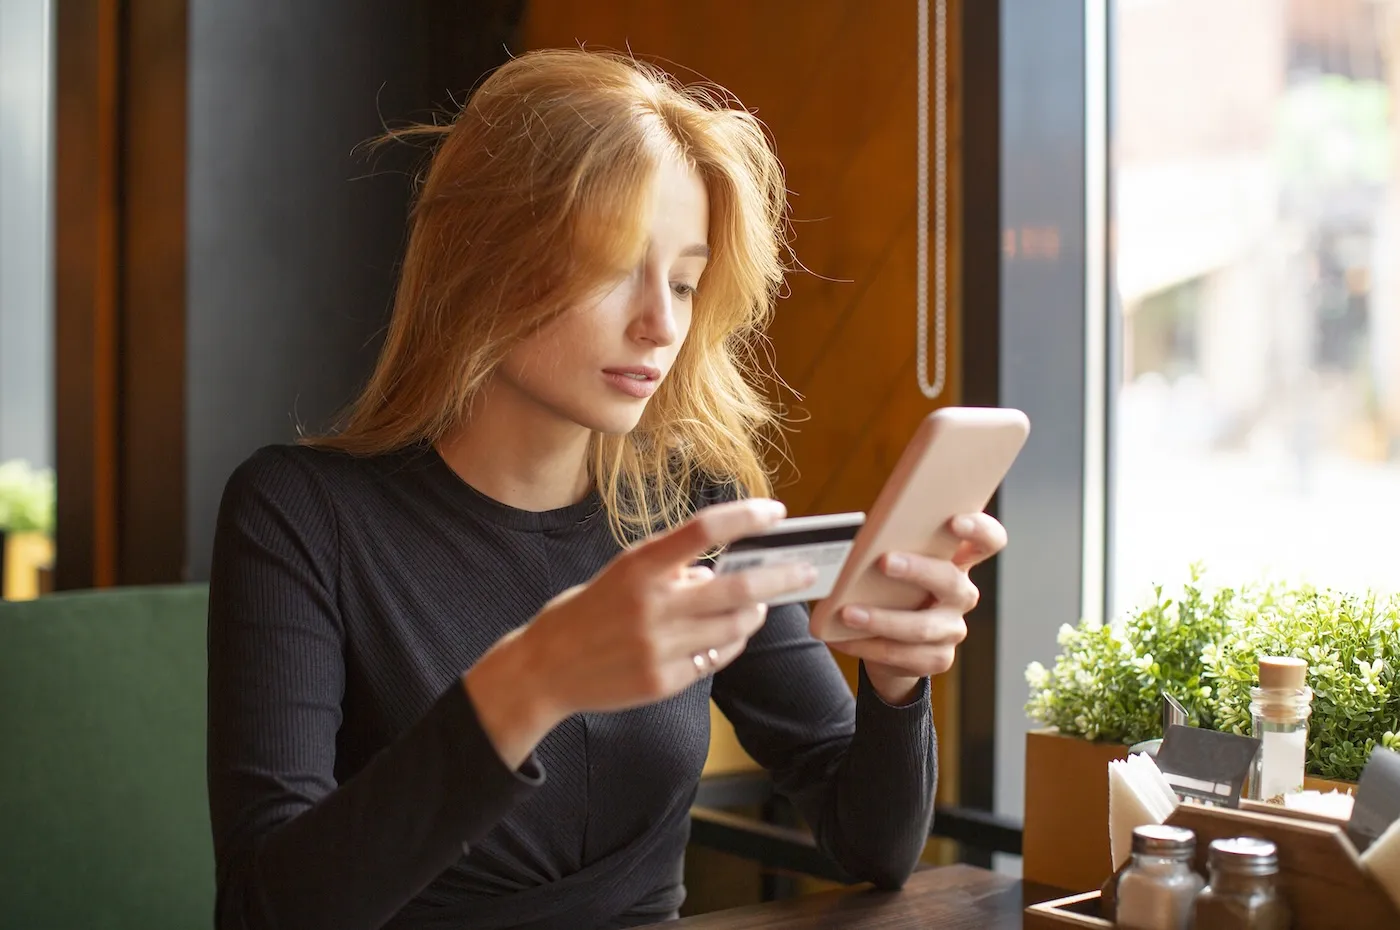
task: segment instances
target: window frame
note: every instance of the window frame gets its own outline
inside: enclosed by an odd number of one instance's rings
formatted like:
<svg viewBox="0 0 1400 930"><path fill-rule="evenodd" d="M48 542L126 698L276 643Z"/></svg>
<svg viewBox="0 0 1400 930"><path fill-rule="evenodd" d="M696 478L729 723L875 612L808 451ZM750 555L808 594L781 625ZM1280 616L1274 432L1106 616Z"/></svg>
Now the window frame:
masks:
<svg viewBox="0 0 1400 930"><path fill-rule="evenodd" d="M964 4L962 16L964 118L963 163L995 170L967 170L962 181L963 397L966 404L1019 407L1031 417L1033 434L991 508L1007 527L1013 542L1004 554L973 572L984 600L968 619L969 634L959 662L959 784L962 804L1017 818L1023 815L1027 685L1023 673L1028 662L1054 659L1058 627L1088 617L1102 619L1111 600L1112 457L1113 373L1119 363L1110 227L1112 198L1110 150L1112 0L999 0ZM1015 872L1016 861L997 858L997 866Z"/></svg>

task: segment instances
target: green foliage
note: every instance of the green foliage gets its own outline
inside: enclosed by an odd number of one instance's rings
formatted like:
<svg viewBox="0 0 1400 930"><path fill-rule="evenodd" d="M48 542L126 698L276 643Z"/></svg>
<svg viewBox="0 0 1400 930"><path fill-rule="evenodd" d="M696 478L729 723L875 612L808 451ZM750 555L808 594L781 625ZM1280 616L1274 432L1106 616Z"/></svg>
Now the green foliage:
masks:
<svg viewBox="0 0 1400 930"><path fill-rule="evenodd" d="M1062 652L1051 670L1032 662L1026 673L1033 692L1027 710L1030 716L1063 732L1094 740L1131 743L1161 735L1161 695L1165 690L1179 700L1197 725L1209 725L1213 709L1211 687L1202 682L1200 656L1206 645L1222 638L1237 594L1227 589L1207 597L1195 572L1179 599L1165 598L1159 586L1152 604L1114 624L1062 626L1058 639Z"/></svg>
<svg viewBox="0 0 1400 930"><path fill-rule="evenodd" d="M12 460L0 464L0 532L35 532L49 534L53 532L55 500L55 486L52 471L45 469L36 470L23 460Z"/></svg>
<svg viewBox="0 0 1400 930"><path fill-rule="evenodd" d="M1060 629L1061 653L1051 669L1033 662L1025 672L1032 691L1027 711L1032 718L1086 739L1131 743L1161 735L1161 694L1165 691L1180 700L1196 725L1244 733L1250 732L1249 691L1255 685L1260 655L1294 656L1309 662L1308 683L1314 691L1308 758L1309 773L1335 779L1356 779L1375 745L1400 748L1400 606L1400 599L1351 596L1308 588L1270 585L1205 593L1195 568L1179 599L1165 598L1159 587L1153 602L1108 626L1085 624Z"/></svg>
<svg viewBox="0 0 1400 930"><path fill-rule="evenodd" d="M1275 655L1299 658L1308 661L1308 683L1314 692L1309 731L1308 772L1333 779L1357 779L1375 744L1393 748L1400 740L1400 687L1395 673L1400 664L1400 600L1347 595L1305 588L1275 590L1269 599L1240 617L1219 643L1209 645L1202 653L1203 674L1216 690L1215 726L1238 733L1250 733L1249 692L1254 685L1260 656Z"/></svg>

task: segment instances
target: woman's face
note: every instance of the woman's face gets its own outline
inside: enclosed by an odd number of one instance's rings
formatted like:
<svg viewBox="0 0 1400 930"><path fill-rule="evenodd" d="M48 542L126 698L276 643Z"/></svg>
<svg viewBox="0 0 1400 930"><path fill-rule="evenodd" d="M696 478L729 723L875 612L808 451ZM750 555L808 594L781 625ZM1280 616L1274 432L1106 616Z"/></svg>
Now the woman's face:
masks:
<svg viewBox="0 0 1400 930"><path fill-rule="evenodd" d="M654 176L654 211L648 222L649 240L639 265L600 295L570 309L516 347L505 358L491 387L493 398L505 393L554 417L600 433L621 434L636 428L648 401L672 367L690 327L693 297L708 260L708 200L705 185L693 168L668 158Z"/></svg>

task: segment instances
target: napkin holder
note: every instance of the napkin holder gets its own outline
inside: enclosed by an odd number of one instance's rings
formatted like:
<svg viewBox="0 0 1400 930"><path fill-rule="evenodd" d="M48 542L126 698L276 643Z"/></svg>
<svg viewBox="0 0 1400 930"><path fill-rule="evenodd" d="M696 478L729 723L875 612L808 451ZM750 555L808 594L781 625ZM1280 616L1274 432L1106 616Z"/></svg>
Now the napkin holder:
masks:
<svg viewBox="0 0 1400 930"><path fill-rule="evenodd" d="M1211 840L1246 835L1272 840L1277 846L1280 866L1279 886L1293 913L1293 930L1354 930L1361 927L1400 927L1400 911L1362 864L1354 846L1340 823L1299 816L1278 807L1265 814L1255 805L1240 810L1187 803L1180 806L1165 822L1193 830L1197 839L1195 869L1207 876L1206 857ZM1115 924L1098 916L1102 893L1095 891L1033 905L1025 910L1025 930L1058 930L1062 928L1093 928L1111 930Z"/></svg>

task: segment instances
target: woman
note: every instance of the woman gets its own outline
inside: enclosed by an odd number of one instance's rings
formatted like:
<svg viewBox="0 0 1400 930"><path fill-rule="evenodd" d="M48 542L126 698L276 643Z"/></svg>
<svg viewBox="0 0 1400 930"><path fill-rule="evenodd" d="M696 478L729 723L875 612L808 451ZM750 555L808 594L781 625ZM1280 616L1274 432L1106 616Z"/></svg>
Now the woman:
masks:
<svg viewBox="0 0 1400 930"><path fill-rule="evenodd" d="M927 677L947 670L976 596L966 568L1004 545L1002 527L980 513L954 521L965 545L955 563L894 556L884 569L929 589L924 611L848 610L843 620L868 635L836 647L864 661L855 699L798 606L765 611L765 602L809 584L810 567L792 566L718 578L697 563L720 545L779 520L759 451L774 414L745 376L757 371L755 350L782 276L784 193L781 170L756 119L711 92L685 89L627 58L551 50L518 57L484 82L442 138L419 192L392 321L375 375L334 436L258 452L231 476L220 513L211 586L209 784L218 869L217 926L231 928L582 928L634 926L676 915L690 803L707 753L710 697L732 720L744 745L802 810L823 848L855 877L896 888L912 869L928 832L936 774Z"/></svg>

